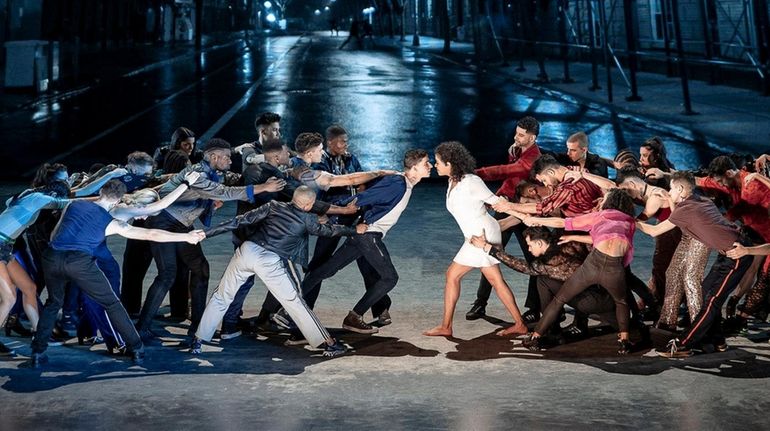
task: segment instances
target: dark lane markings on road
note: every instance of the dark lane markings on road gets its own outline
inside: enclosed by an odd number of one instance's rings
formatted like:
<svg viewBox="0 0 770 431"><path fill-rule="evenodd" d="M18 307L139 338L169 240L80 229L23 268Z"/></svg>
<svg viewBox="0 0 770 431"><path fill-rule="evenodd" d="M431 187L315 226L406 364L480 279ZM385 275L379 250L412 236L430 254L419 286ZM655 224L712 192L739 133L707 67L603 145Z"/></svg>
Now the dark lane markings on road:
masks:
<svg viewBox="0 0 770 431"><path fill-rule="evenodd" d="M174 93L135 114L130 116L107 129L88 139L83 142L72 147L68 150L46 161L48 163L55 163L91 145L97 141L139 118L147 113L172 100L195 87L231 66L243 57L239 56L231 61L205 75L196 81L186 86ZM37 172L37 167L26 172L24 176L32 176ZM294 48L296 43L279 56L279 60L283 58L287 52ZM271 68L275 62L267 67L265 72L259 81L263 80L265 75ZM244 51L251 49L246 47ZM202 136L199 140L203 140Z"/></svg>
<svg viewBox="0 0 770 431"><path fill-rule="evenodd" d="M198 138L201 142L205 142L210 139L224 127L250 100L255 92L263 83L268 73L272 72L282 64L289 52L295 49L305 36L303 35L298 38L296 42L285 51L272 63L266 68L264 73L251 85L240 99L206 131Z"/></svg>

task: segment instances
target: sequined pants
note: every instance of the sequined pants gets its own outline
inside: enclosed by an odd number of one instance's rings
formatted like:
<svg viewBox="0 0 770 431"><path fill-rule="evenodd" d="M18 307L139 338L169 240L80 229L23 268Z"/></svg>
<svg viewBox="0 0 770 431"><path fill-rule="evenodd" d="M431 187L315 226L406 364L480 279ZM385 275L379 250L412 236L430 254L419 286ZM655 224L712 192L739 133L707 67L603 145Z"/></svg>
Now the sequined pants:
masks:
<svg viewBox="0 0 770 431"><path fill-rule="evenodd" d="M670 264L666 272L666 284L665 295L658 325L676 326L679 307L684 296L689 314L692 319L699 312L702 305L702 289L701 284L704 278L705 268L711 251L702 243L689 235L683 234L680 242L675 251Z"/></svg>

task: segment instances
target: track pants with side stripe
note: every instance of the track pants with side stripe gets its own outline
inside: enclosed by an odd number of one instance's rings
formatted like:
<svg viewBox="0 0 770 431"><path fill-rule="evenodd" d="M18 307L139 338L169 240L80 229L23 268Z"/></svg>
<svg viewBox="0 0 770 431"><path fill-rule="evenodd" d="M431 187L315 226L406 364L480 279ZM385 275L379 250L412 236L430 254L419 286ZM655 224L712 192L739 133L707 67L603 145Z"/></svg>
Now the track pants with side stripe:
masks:
<svg viewBox="0 0 770 431"><path fill-rule="evenodd" d="M691 348L698 344L701 340L708 339L722 338L721 327L721 309L728 296L738 285L753 261L753 256L748 255L736 260L731 259L720 253L702 284L703 302L701 309L692 320L690 327L685 330L680 338L683 347ZM752 245L748 242L740 241L745 245Z"/></svg>
<svg viewBox="0 0 770 431"><path fill-rule="evenodd" d="M304 301L300 291L301 281L299 268L289 261L251 241L245 241L235 252L216 290L207 305L196 333L197 337L206 341L210 341L239 288L250 276L255 275L261 279L271 293L280 303L296 324L311 346L319 346L331 337L317 317Z"/></svg>

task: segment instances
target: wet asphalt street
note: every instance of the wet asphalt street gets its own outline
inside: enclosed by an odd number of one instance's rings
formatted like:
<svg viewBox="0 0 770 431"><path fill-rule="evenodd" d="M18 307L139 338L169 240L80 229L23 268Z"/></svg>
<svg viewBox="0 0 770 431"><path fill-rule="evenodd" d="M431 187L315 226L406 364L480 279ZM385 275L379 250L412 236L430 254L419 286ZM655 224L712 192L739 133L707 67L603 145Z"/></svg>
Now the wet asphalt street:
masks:
<svg viewBox="0 0 770 431"><path fill-rule="evenodd" d="M316 309L324 325L356 351L347 356L325 361L316 350L282 346L285 335L245 337L204 346L204 355L193 357L177 346L187 326L158 319L155 328L163 337L164 346L149 347L147 362L141 367L105 355L104 346L78 346L76 340L48 350L52 363L44 370L27 370L28 339L0 336L20 357L0 360L0 429L394 429L508 430L513 429L763 429L766 415L770 356L764 326L752 328L751 336L730 338L728 352L664 361L645 349L623 358L616 356L614 333L532 355L514 341L493 335L508 319L496 298L488 306L489 319L469 322L462 317L475 296L478 272L467 275L456 315L455 338L427 338L420 334L440 321L444 271L464 239L444 205L445 182L419 184L404 215L385 240L401 279L392 294L394 323L372 337L340 330L341 320L362 292L361 278L353 265L325 283ZM205 79L199 80L193 63L178 62L127 78L121 85L105 84L58 102L60 107L29 122L30 111L0 117L1 139L24 135L26 151L3 149L20 174L39 162L54 159L82 168L96 161L119 161L133 149L151 150L181 124L192 128L200 136L221 136L235 144L255 139L254 114L268 110L282 113L284 137L291 141L301 131L321 131L332 122L342 123L350 132L351 147L367 167L398 167L403 150L412 147L431 149L441 140L456 139L468 143L482 164L500 163L516 119L527 113L543 121L541 144L550 149L560 149L564 138L580 128L590 132L593 152L608 156L651 135L646 128L607 117L586 107L551 98L411 50L337 51L341 39L318 36L272 38L248 48L237 44L213 51L201 65ZM202 243L211 267L211 293L233 252L225 234ZM708 159L711 150L669 137L666 142L677 166L694 168ZM637 233L634 271L643 279L649 277L653 242ZM525 278L505 268L504 274L521 305L527 288ZM246 303L246 315L256 314L265 292L259 282ZM110 237L108 245L120 262L125 240ZM216 214L215 223L234 216L234 204L227 204ZM666 333L654 332L656 343L665 343ZM144 282L147 287L156 273L152 267ZM519 254L515 244L508 251Z"/></svg>
<svg viewBox="0 0 770 431"><path fill-rule="evenodd" d="M319 34L235 41L179 60L160 63L125 74L122 78L94 82L77 90L0 116L0 158L13 161L0 175L6 181L26 177L43 161L58 161L83 171L93 163L120 163L131 150L153 151L160 143L168 141L175 127L184 126L192 129L202 141L213 136L223 137L235 145L255 139L253 118L262 111L280 112L284 137L290 144L300 131L323 131L329 124L340 123L350 131L351 151L359 154L367 168L383 167L398 168L403 150L412 147L431 149L443 140L460 140L469 146L481 165L501 163L517 119L530 114L542 121L540 146L561 151L565 138L579 129L589 133L592 152L611 158L621 148L636 150L641 142L656 133L639 125L627 122L577 103L561 100L520 86L499 76L478 73L422 52L386 46L376 50L336 50L341 39ZM663 136L676 166L687 168L696 167L708 161L715 151L701 144L683 141L673 136Z"/></svg>

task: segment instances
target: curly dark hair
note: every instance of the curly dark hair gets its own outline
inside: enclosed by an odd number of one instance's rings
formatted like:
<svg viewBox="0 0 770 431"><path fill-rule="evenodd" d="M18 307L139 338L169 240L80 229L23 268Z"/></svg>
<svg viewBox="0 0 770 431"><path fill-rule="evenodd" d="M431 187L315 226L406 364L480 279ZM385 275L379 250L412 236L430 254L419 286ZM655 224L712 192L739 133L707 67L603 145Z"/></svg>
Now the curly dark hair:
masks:
<svg viewBox="0 0 770 431"><path fill-rule="evenodd" d="M476 163L475 159L463 144L457 141L449 141L440 143L435 149L434 152L436 156L440 157L443 162L451 164L450 179L454 181L460 181L464 175L473 173L475 169Z"/></svg>
<svg viewBox="0 0 770 431"><path fill-rule="evenodd" d="M527 236L531 241L541 240L547 243L553 243L555 239L553 234L551 230L545 227L540 226L536 227L532 226L527 228L523 231L523 235L526 239Z"/></svg>
<svg viewBox="0 0 770 431"><path fill-rule="evenodd" d="M604 197L604 201L602 205L602 210L609 209L614 209L623 212L631 217L635 217L635 209L633 200L626 190L620 189L610 189Z"/></svg>
<svg viewBox="0 0 770 431"><path fill-rule="evenodd" d="M525 116L517 121L517 127L524 129L527 133L531 135L538 136L540 129L540 125L538 121L533 117L529 116Z"/></svg>
<svg viewBox="0 0 770 431"><path fill-rule="evenodd" d="M324 140L322 134L315 132L303 132L298 135L294 143L295 149L297 153L302 154L315 147L323 144Z"/></svg>

